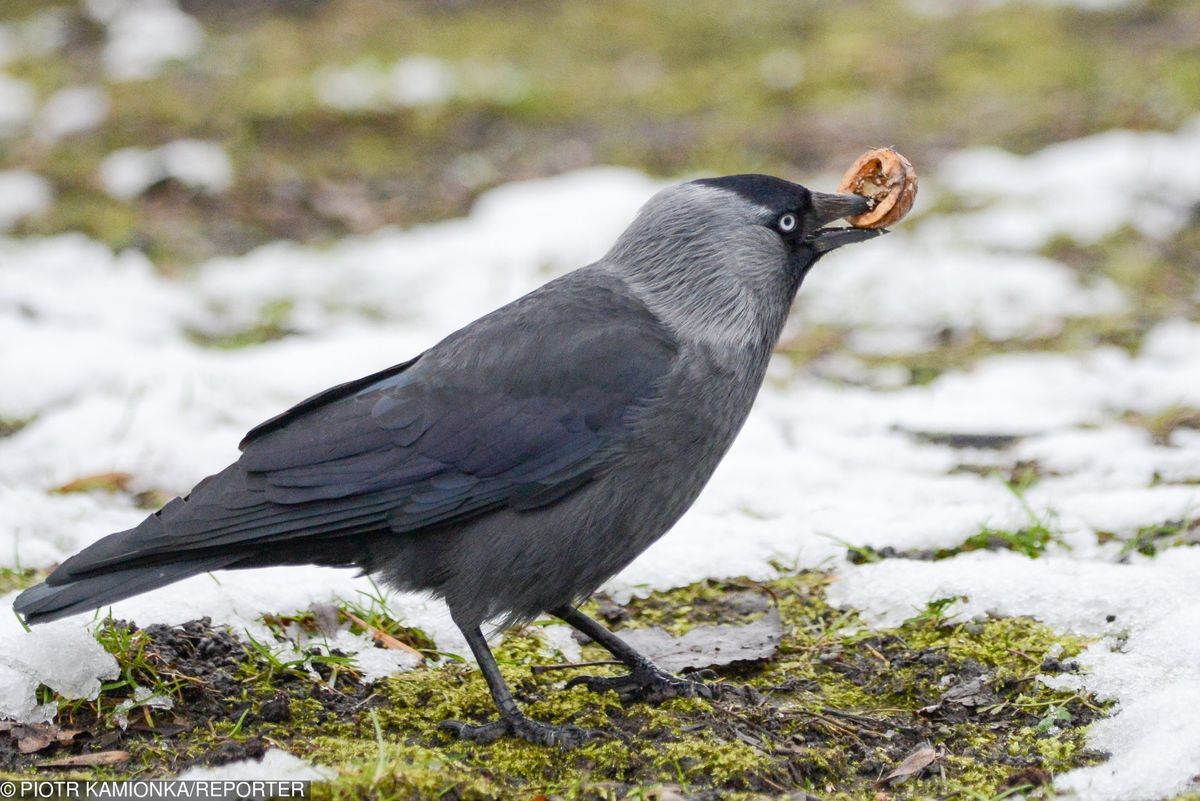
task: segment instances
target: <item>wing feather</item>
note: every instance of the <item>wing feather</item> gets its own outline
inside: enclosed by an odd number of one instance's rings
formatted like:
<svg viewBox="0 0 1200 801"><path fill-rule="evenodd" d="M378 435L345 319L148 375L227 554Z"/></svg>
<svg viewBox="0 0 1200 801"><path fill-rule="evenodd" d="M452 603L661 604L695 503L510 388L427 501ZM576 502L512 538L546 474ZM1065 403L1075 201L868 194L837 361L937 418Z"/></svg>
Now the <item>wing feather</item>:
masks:
<svg viewBox="0 0 1200 801"><path fill-rule="evenodd" d="M143 564L237 552L246 564L286 563L300 554L319 563L346 564L348 537L365 532L418 533L506 506L523 510L561 501L597 475L633 436L636 412L656 397L657 387L678 356L674 339L651 312L614 279L574 273L466 327L415 359L316 395L249 432L239 461L129 531L112 535L64 563L61 570L80 576Z"/></svg>

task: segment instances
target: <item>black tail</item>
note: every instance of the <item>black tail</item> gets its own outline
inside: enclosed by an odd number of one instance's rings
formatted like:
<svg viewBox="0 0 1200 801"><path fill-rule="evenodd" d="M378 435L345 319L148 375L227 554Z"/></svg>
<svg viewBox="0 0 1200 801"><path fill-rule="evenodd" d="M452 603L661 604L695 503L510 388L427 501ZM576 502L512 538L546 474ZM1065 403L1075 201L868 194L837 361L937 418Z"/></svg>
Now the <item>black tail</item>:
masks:
<svg viewBox="0 0 1200 801"><path fill-rule="evenodd" d="M154 589L197 574L226 567L238 558L225 556L183 563L125 569L76 579L68 576L64 583L54 583L54 573L44 583L26 590L15 599L13 607L28 624L36 624L87 611Z"/></svg>
<svg viewBox="0 0 1200 801"><path fill-rule="evenodd" d="M200 483L187 498L177 498L133 528L109 535L65 561L40 584L19 594L12 607L29 624L45 622L97 608L202 573L216 570L302 564L369 568L371 541L389 532L379 519L387 512L354 516L353 500L343 502L351 511L341 514L337 501L287 507L261 500L261 493L248 485L246 473L236 464ZM227 531L245 529L241 536L225 536Z"/></svg>

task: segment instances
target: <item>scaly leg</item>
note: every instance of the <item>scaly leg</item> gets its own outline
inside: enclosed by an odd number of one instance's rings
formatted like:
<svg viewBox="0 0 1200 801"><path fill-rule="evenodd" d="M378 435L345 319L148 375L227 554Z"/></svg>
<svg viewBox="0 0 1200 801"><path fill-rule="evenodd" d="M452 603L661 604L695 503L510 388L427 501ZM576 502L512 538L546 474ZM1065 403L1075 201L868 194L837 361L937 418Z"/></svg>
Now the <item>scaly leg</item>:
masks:
<svg viewBox="0 0 1200 801"><path fill-rule="evenodd" d="M536 744L570 749L578 746L595 736L595 733L575 726L555 726L538 722L527 718L517 705L501 674L493 656L478 626L459 626L464 635L488 684L493 698L500 712L500 720L480 725L474 725L452 720L443 721L439 726L462 738L478 743L491 743L508 734Z"/></svg>

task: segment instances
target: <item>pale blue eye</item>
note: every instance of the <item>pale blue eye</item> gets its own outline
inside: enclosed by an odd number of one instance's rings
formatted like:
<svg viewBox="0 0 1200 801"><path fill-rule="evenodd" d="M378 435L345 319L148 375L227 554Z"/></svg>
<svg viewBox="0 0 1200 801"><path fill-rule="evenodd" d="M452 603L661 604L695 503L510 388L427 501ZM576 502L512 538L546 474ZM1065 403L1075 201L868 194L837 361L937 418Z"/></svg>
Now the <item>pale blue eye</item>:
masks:
<svg viewBox="0 0 1200 801"><path fill-rule="evenodd" d="M778 225L779 230L785 233L795 230L798 221L796 215L790 213L786 213L779 218Z"/></svg>

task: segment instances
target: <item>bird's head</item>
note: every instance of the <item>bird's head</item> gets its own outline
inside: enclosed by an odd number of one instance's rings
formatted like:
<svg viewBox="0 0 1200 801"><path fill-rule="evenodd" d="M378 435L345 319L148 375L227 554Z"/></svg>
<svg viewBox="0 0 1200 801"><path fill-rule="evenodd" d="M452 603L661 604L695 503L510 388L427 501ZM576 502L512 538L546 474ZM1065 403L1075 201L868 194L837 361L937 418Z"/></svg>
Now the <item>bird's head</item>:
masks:
<svg viewBox="0 0 1200 801"><path fill-rule="evenodd" d="M706 319L740 307L745 313L763 309L774 321L784 314L808 270L824 255L847 244L868 240L887 232L883 230L830 227L836 220L868 211L868 200L856 195L813 192L796 183L764 175L737 175L697 180L664 189L647 202L631 225L622 235L607 258L650 295L665 301L663 308Z"/></svg>
<svg viewBox="0 0 1200 801"><path fill-rule="evenodd" d="M721 214L738 219L741 224L762 227L774 233L790 253L810 262L841 246L874 238L887 231L880 229L860 229L827 226L845 217L861 214L869 210L868 200L862 196L850 194L831 194L811 191L803 186L782 179L764 175L749 174L697 180L683 187L710 187L726 192L726 198L711 200Z"/></svg>

